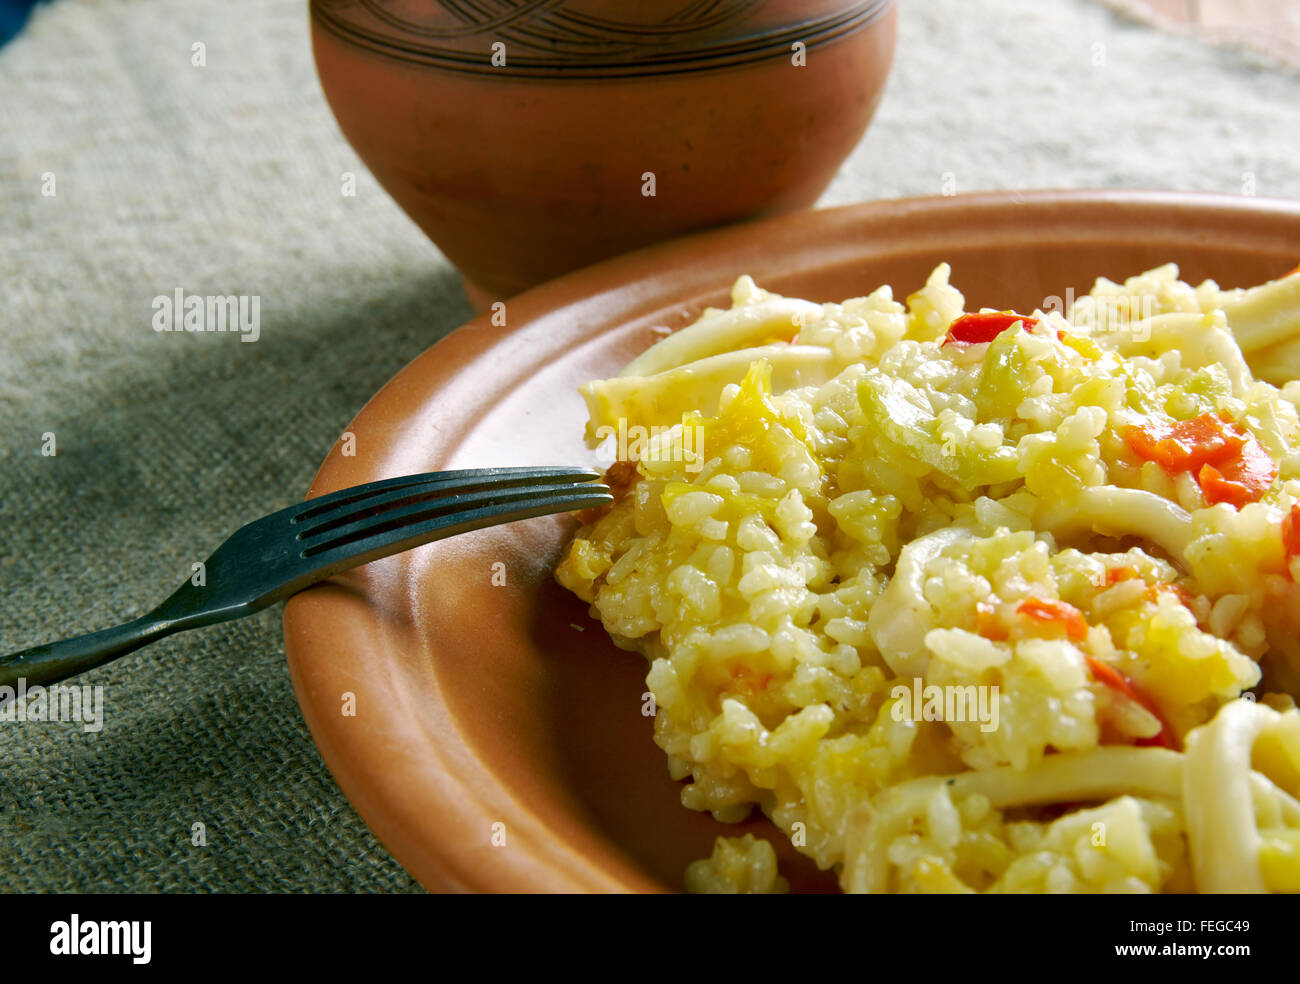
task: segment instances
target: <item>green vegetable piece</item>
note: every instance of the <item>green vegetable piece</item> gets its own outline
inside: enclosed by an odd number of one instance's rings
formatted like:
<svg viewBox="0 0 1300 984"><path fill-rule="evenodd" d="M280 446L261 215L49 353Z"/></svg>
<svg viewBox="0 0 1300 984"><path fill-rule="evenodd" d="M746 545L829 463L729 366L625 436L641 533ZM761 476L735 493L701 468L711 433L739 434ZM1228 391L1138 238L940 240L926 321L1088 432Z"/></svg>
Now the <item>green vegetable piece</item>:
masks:
<svg viewBox="0 0 1300 984"><path fill-rule="evenodd" d="M934 414L918 406L907 398L907 390L914 389L909 383L889 377L874 368L858 384L858 398L868 424L917 460L969 488L1008 482L1020 477L1018 451L1013 447L1004 445L992 450L980 448L970 442L947 441L941 436L939 420Z"/></svg>

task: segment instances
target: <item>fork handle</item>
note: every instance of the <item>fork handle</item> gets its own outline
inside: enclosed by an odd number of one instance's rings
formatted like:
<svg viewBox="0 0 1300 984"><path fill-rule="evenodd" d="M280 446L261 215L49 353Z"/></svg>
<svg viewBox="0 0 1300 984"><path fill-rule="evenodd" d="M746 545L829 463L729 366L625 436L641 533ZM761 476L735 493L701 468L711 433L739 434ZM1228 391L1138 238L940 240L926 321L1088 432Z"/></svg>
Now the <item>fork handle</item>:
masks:
<svg viewBox="0 0 1300 984"><path fill-rule="evenodd" d="M150 613L118 626L31 648L0 657L0 686L14 688L21 678L28 687L55 683L119 657L174 631L179 627ZM0 704L6 703L9 695L0 693Z"/></svg>

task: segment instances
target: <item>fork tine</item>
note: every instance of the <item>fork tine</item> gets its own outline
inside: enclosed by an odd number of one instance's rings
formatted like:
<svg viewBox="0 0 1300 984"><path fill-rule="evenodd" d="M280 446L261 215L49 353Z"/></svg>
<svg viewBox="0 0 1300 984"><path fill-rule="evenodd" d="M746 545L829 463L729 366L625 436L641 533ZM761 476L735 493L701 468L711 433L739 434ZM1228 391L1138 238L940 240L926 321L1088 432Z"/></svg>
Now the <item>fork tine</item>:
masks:
<svg viewBox="0 0 1300 984"><path fill-rule="evenodd" d="M433 472L403 476L342 490L296 504L287 511L294 524L328 517L332 520L351 511L352 507L363 509L377 508L388 502L400 501L403 492L412 495L490 487L502 487L550 482L572 481L585 482L600 479L600 473L587 468L546 466L542 467L496 467Z"/></svg>
<svg viewBox="0 0 1300 984"><path fill-rule="evenodd" d="M515 491L549 486L591 482L597 476L583 469L520 469L518 475L509 474L503 479L499 474L457 473L447 480L446 473L438 473L436 478L413 485L401 486L358 497L323 509L294 516L291 522L298 526L297 539L306 540L334 529L385 513L393 513L400 507L481 491Z"/></svg>
<svg viewBox="0 0 1300 984"><path fill-rule="evenodd" d="M614 500L607 486L596 484L570 484L493 493L482 492L419 504L330 531L329 537L303 550L304 580L313 580L433 541L469 531L529 518L608 504Z"/></svg>
<svg viewBox="0 0 1300 984"><path fill-rule="evenodd" d="M345 523L333 523L311 528L298 533L296 539L303 544L302 557L309 557L335 546L356 542L389 529L395 529L428 519L433 519L500 503L510 504L538 497L554 498L590 491L600 494L607 491L605 486L589 483L557 482L541 486L501 487L494 486L432 498L424 498L375 513L360 514Z"/></svg>

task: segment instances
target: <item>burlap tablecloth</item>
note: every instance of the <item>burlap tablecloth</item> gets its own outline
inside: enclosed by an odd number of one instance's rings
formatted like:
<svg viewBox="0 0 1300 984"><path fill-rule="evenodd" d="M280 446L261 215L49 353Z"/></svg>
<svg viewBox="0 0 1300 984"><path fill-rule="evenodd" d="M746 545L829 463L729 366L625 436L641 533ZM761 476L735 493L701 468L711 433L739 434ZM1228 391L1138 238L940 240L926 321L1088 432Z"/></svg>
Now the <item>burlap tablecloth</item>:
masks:
<svg viewBox="0 0 1300 984"><path fill-rule="evenodd" d="M55 0L0 55L0 463L0 649L8 650L128 619L154 605L235 527L299 497L347 420L395 371L469 315L454 271L378 187L340 136L313 75L305 0ZM372 837L334 784L306 732L287 676L277 607L261 616L172 638L83 679L105 688L104 729L89 734L77 723L0 723L0 888L11 890L410 891L416 884ZM1127 186L1300 197L1300 79L1292 70L1245 52L1216 48L1131 21L1093 0L904 0L897 63L877 119L822 203L992 188ZM181 288L191 293L260 295L262 337L252 345L233 335L158 334L151 327L153 299ZM342 172L358 174L356 197L340 194ZM193 845L194 823L203 823L206 845ZM57 455L40 453L53 433ZM201 41L207 64L191 63Z"/></svg>

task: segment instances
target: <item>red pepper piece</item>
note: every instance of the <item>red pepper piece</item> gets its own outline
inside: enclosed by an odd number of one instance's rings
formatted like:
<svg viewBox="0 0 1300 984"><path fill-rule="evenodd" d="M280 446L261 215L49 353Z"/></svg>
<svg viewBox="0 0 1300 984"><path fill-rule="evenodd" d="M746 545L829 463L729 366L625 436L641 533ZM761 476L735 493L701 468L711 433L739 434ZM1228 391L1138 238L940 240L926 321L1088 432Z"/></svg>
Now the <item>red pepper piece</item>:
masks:
<svg viewBox="0 0 1300 984"><path fill-rule="evenodd" d="M1237 507L1256 501L1268 490L1277 475L1276 463L1248 429L1217 414L1205 413L1193 419L1162 428L1128 427L1123 435L1138 457L1159 463L1170 473L1193 472L1208 503L1227 502Z"/></svg>
<svg viewBox="0 0 1300 984"><path fill-rule="evenodd" d="M1271 486L1278 473L1276 463L1252 434L1248 434L1238 455L1217 464L1204 464L1197 474L1197 480L1208 503L1228 502L1239 509L1249 503L1258 501Z"/></svg>
<svg viewBox="0 0 1300 984"><path fill-rule="evenodd" d="M1138 688L1129 678L1112 667L1090 656L1085 656L1086 663L1096 679L1104 685L1128 699L1137 703L1157 718L1161 725L1161 730L1153 737L1136 739L1134 743L1139 746L1158 746L1177 750L1171 730L1151 698Z"/></svg>
<svg viewBox="0 0 1300 984"><path fill-rule="evenodd" d="M1070 639L1081 640L1087 637L1088 625L1081 612L1073 606L1063 601L1035 598L1028 598L1017 607L1017 612L1040 622L1061 625Z"/></svg>
<svg viewBox="0 0 1300 984"><path fill-rule="evenodd" d="M980 603L977 607L976 618L977 632L985 638L996 641L1005 641L1010 637L1007 627L999 618L996 611L991 605Z"/></svg>
<svg viewBox="0 0 1300 984"><path fill-rule="evenodd" d="M1204 464L1223 461L1240 451L1245 442L1245 437L1216 414L1206 413L1193 419L1180 422L1169 428L1154 430L1138 427L1128 427L1124 436L1132 448L1144 459L1155 461L1170 471L1180 471L1197 469Z"/></svg>
<svg viewBox="0 0 1300 984"><path fill-rule="evenodd" d="M953 321L942 344L946 345L951 343L970 344L990 342L1000 334L1018 322L1022 322L1025 330L1029 331L1038 324L1039 319L1010 312L986 312L982 313L965 314Z"/></svg>

